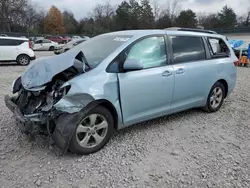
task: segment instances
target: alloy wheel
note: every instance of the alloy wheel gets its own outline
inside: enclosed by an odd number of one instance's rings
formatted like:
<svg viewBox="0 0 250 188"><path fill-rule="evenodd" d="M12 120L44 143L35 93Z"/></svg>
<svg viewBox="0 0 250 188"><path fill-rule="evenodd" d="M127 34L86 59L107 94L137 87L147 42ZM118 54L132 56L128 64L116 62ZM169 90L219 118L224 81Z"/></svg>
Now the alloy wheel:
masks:
<svg viewBox="0 0 250 188"><path fill-rule="evenodd" d="M219 87L215 87L213 90L212 94L210 98L210 104L213 109L217 108L219 106L223 99L223 92L221 88Z"/></svg>
<svg viewBox="0 0 250 188"><path fill-rule="evenodd" d="M102 115L98 114L91 114L84 118L80 124L78 126L76 130L76 135L77 141L80 146L84 148L91 148L95 147L101 143L104 139L107 133L108 129L108 123L107 121Z"/></svg>
<svg viewBox="0 0 250 188"><path fill-rule="evenodd" d="M29 58L27 56L23 56L19 58L19 62L21 65L25 65L29 64Z"/></svg>

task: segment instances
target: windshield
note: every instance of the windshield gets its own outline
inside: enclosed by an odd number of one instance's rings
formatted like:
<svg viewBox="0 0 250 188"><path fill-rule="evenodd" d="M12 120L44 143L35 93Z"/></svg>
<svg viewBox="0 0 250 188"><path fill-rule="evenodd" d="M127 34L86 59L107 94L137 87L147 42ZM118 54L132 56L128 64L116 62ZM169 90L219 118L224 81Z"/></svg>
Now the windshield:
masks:
<svg viewBox="0 0 250 188"><path fill-rule="evenodd" d="M81 50L84 54L91 68L95 68L98 65L115 50L120 46L126 42L131 38L132 38L132 35L100 35L98 36L90 39L78 45L70 50Z"/></svg>

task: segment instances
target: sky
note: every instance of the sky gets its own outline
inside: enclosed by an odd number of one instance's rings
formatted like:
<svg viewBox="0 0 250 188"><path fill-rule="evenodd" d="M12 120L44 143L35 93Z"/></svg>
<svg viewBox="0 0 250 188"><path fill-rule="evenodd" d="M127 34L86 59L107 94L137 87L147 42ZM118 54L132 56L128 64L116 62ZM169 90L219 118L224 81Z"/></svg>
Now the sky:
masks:
<svg viewBox="0 0 250 188"><path fill-rule="evenodd" d="M250 10L250 0L177 0L180 8L183 9L191 9L196 12L206 12L208 13L213 12L217 12L222 9L223 6L226 5L233 8L238 15L242 15L246 14L247 10ZM66 9L72 11L77 19L79 19L89 15L94 6L99 3L101 4L107 2L115 6L122 2L124 0L31 0L34 2L44 9L48 9L53 5L57 6L62 11ZM172 1L170 0L156 0L154 1L158 1L159 5L162 7L166 6L167 2ZM153 1L155 0L150 0Z"/></svg>

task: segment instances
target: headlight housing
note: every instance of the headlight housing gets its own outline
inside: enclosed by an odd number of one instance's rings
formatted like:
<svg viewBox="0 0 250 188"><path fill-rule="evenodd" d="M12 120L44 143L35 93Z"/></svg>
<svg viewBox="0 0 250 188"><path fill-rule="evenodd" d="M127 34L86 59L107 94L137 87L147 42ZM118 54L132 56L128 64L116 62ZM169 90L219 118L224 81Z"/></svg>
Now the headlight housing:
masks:
<svg viewBox="0 0 250 188"><path fill-rule="evenodd" d="M10 91L14 94L20 90L21 88L21 77L19 77L15 80L14 80L11 86Z"/></svg>
<svg viewBox="0 0 250 188"><path fill-rule="evenodd" d="M58 90L54 91L53 95L54 103L56 103L61 99L67 94L71 87L72 86L69 85L65 86L61 88Z"/></svg>

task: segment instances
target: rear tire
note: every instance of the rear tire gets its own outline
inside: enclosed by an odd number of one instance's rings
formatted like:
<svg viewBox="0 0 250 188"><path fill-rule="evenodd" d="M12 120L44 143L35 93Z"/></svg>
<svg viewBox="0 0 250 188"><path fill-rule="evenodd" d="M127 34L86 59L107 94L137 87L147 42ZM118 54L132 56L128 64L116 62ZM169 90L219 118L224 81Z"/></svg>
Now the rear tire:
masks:
<svg viewBox="0 0 250 188"><path fill-rule="evenodd" d="M22 66L26 66L29 65L30 61L30 57L28 55L22 54L18 56L17 59L17 63Z"/></svg>
<svg viewBox="0 0 250 188"><path fill-rule="evenodd" d="M52 45L49 49L49 51L54 51L55 47L53 46Z"/></svg>
<svg viewBox="0 0 250 188"><path fill-rule="evenodd" d="M110 111L104 107L100 106L97 106L92 109L83 117L81 122L77 127L72 137L69 147L70 150L74 153L82 155L86 155L97 152L98 151L104 147L110 139L113 134L114 130L114 120L112 115Z"/></svg>
<svg viewBox="0 0 250 188"><path fill-rule="evenodd" d="M221 107L225 98L225 86L220 82L216 82L211 89L208 96L206 106L202 108L205 111L209 113L212 113L218 111Z"/></svg>

